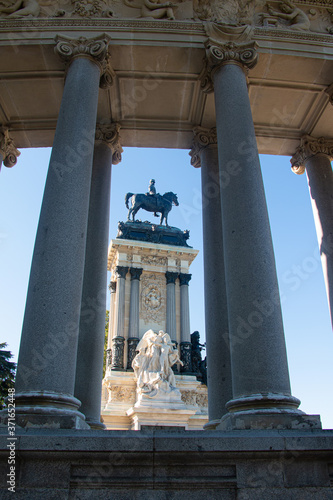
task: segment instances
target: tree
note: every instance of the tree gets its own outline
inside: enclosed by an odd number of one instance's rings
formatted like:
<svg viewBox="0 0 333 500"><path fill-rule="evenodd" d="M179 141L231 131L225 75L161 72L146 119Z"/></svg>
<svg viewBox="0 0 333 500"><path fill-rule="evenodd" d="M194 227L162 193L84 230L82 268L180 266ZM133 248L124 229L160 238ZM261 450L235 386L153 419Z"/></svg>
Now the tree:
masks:
<svg viewBox="0 0 333 500"><path fill-rule="evenodd" d="M110 311L106 310L105 327L105 337L104 348L103 367L103 379L105 375L106 365L106 361L107 349L108 339L109 321L109 312Z"/></svg>
<svg viewBox="0 0 333 500"><path fill-rule="evenodd" d="M4 400L8 395L8 389L13 388L15 379L16 363L9 360L13 357L11 352L7 350L3 350L7 347L7 343L3 342L5 343L0 343L0 407L2 410L5 406Z"/></svg>

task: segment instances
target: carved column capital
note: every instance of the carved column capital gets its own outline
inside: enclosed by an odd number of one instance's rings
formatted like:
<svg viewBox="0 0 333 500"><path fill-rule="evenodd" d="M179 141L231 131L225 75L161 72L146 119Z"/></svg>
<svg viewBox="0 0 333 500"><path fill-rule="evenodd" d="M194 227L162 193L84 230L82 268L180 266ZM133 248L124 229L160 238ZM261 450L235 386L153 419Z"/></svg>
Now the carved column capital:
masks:
<svg viewBox="0 0 333 500"><path fill-rule="evenodd" d="M68 68L74 58L85 57L90 59L99 66L101 75L100 80L100 88L107 88L113 84L115 74L110 64L108 51L108 47L111 39L110 36L105 33L97 37L91 38L80 37L77 39L72 39L63 35L57 35L55 51L65 63Z"/></svg>
<svg viewBox="0 0 333 500"><path fill-rule="evenodd" d="M140 280L140 277L143 271L143 269L141 268L134 268L134 267L129 269L131 276L131 281L134 280Z"/></svg>
<svg viewBox="0 0 333 500"><path fill-rule="evenodd" d="M192 148L189 153L191 157L191 165L197 168L201 168L201 159L200 157L202 150L209 146L217 147L217 137L216 128L206 129L202 127L196 127L193 129L194 137L192 144Z"/></svg>
<svg viewBox="0 0 333 500"><path fill-rule="evenodd" d="M175 282L178 277L178 273L176 272L167 271L165 274L166 280L166 284L172 283L176 283Z"/></svg>
<svg viewBox="0 0 333 500"><path fill-rule="evenodd" d="M192 275L191 274L181 273L179 275L180 286L185 285L189 285L190 280L191 280Z"/></svg>
<svg viewBox="0 0 333 500"><path fill-rule="evenodd" d="M9 130L6 128L0 128L0 152L2 156L4 165L9 168L13 167L17 162L17 157L21 154L16 148L13 141L9 135Z"/></svg>
<svg viewBox="0 0 333 500"><path fill-rule="evenodd" d="M116 288L117 282L115 281L110 281L109 285L109 289L111 294L114 293L116 293Z"/></svg>
<svg viewBox="0 0 333 500"><path fill-rule="evenodd" d="M292 165L292 171L296 174L300 175L304 173L307 160L312 157L318 154L322 154L328 156L332 161L333 157L333 139L318 138L314 138L307 135L302 137L300 144L295 153L292 157L290 161Z"/></svg>
<svg viewBox="0 0 333 500"><path fill-rule="evenodd" d="M106 143L112 152L112 164L116 165L116 164L120 163L122 158L120 153L124 152L120 143L120 124L116 123L111 124L107 125L98 124L96 128L96 133L95 137L96 141L102 141Z"/></svg>
<svg viewBox="0 0 333 500"><path fill-rule="evenodd" d="M257 46L256 42L237 43L233 42L223 43L217 43L216 40L208 39L206 43L205 42L206 52L205 65L200 75L201 83L201 87L204 92L209 93L214 90L213 83L213 75L217 69L226 64L238 64L246 72L251 69L256 65L258 59Z"/></svg>
<svg viewBox="0 0 333 500"><path fill-rule="evenodd" d="M128 267L124 266L116 266L115 271L115 272L117 278L121 278L125 279L128 271Z"/></svg>

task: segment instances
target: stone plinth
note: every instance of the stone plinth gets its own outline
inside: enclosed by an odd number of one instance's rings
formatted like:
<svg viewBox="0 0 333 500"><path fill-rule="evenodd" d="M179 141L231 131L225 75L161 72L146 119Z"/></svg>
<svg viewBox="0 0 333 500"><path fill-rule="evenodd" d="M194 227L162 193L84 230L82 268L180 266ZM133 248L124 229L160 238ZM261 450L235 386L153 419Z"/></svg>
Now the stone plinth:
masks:
<svg viewBox="0 0 333 500"><path fill-rule="evenodd" d="M140 430L144 426L179 427L187 431L189 427L188 423L189 418L195 414L195 410L187 409L184 403L180 404L174 404L170 403L159 408L154 406L155 405L134 407L128 409L127 414L131 422L130 430Z"/></svg>

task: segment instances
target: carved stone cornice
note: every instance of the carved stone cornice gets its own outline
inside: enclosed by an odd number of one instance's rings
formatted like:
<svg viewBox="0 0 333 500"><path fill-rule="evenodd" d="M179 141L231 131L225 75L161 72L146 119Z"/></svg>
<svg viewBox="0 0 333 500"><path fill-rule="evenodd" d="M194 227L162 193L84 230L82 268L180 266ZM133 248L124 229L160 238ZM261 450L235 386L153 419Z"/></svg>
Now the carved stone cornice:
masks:
<svg viewBox="0 0 333 500"><path fill-rule="evenodd" d="M167 271L165 274L166 280L166 284L172 283L175 284L175 282L178 277L178 273L176 272Z"/></svg>
<svg viewBox="0 0 333 500"><path fill-rule="evenodd" d="M196 127L193 129L194 137L192 144L192 148L189 153L191 157L191 165L197 168L201 168L201 157L200 157L202 150L209 146L217 146L217 137L216 128L206 129L202 127Z"/></svg>
<svg viewBox="0 0 333 500"><path fill-rule="evenodd" d="M200 76L201 82L201 87L204 92L208 93L214 91L213 82L213 78L215 71L225 64L239 64L245 72L251 69L256 65L258 59L257 46L256 42L237 43L229 42L221 44L217 44L214 40L208 39L205 44L206 52L205 64Z"/></svg>
<svg viewBox="0 0 333 500"><path fill-rule="evenodd" d="M100 80L100 88L107 88L113 84L115 74L110 64L109 60L108 47L111 39L110 36L104 33L100 36L88 39L84 37L80 37L77 39L72 39L63 35L57 35L55 40L56 42L55 53L66 63L67 69L75 57L85 57L90 59L99 66L101 75Z"/></svg>
<svg viewBox="0 0 333 500"><path fill-rule="evenodd" d="M120 143L120 137L119 133L120 129L120 125L117 123L113 123L108 125L103 125L99 124L96 128L96 133L95 137L96 141L103 141L108 145L112 152L112 164L116 165L116 164L120 163L122 159L121 154L123 151L122 147Z"/></svg>
<svg viewBox="0 0 333 500"><path fill-rule="evenodd" d="M328 156L332 161L333 157L333 139L318 138L314 138L307 135L302 137L300 144L290 161L292 165L292 171L296 174L300 175L304 173L306 165L306 161L310 158L318 154L322 154Z"/></svg>
<svg viewBox="0 0 333 500"><path fill-rule="evenodd" d="M129 269L131 276L131 281L134 280L140 280L140 277L143 271L143 268L131 268Z"/></svg>
<svg viewBox="0 0 333 500"><path fill-rule="evenodd" d="M124 266L116 266L115 271L115 272L117 278L121 278L125 279L128 271L128 267Z"/></svg>
<svg viewBox="0 0 333 500"><path fill-rule="evenodd" d="M185 285L189 285L190 279L191 281L192 274L180 273L179 276L180 286Z"/></svg>
<svg viewBox="0 0 333 500"><path fill-rule="evenodd" d="M17 162L17 157L21 154L16 148L13 141L9 135L9 130L6 128L0 128L0 152L3 159L3 163L6 167L10 168L14 166Z"/></svg>

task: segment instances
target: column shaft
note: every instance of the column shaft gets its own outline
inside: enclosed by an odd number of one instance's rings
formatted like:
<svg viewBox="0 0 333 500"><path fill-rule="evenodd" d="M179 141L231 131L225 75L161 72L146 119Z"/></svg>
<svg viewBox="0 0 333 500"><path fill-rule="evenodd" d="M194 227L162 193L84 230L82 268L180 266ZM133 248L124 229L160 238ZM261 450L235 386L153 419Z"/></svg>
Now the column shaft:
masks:
<svg viewBox="0 0 333 500"><path fill-rule="evenodd" d="M234 400L228 404L229 410L250 409L263 406L263 394L265 399L265 407L276 407L278 400L281 407L296 408L300 402L291 396L284 335L274 255L263 184L248 93L245 73L240 65L231 63L220 66L214 74L215 99L220 179L225 179L226 171L229 175L222 197L222 219L226 281L232 366L233 394Z"/></svg>
<svg viewBox="0 0 333 500"><path fill-rule="evenodd" d="M92 60L80 57L73 60L68 70L57 126L44 194L34 251L21 342L16 385L16 405L25 407L42 400L54 408L53 399L57 402L58 411L54 409L54 413L63 413L62 408L69 408L67 402L62 403L63 395L72 397L74 389L77 345L84 264L88 209L100 73L100 69ZM74 397L73 404L78 407L79 403Z"/></svg>
<svg viewBox="0 0 333 500"><path fill-rule="evenodd" d="M221 206L221 192L219 180L219 172L217 147L213 145L203 148L200 155L201 163L202 193L203 204L202 211L203 223L204 269L205 318L206 334L207 369L209 422L218 421L227 412L225 404L233 398L232 387L230 349L227 300L224 263Z"/></svg>
<svg viewBox="0 0 333 500"><path fill-rule="evenodd" d="M115 335L112 341L112 369L119 370L124 369L124 352L125 330L125 284L126 274L129 268L121 266L117 266L116 270L117 280L116 298L115 311Z"/></svg>
<svg viewBox="0 0 333 500"><path fill-rule="evenodd" d="M132 369L132 362L135 356L136 347L139 341L139 315L140 281L140 277L142 273L142 268L130 268L131 280L130 303L129 319L128 344L127 365L127 369Z"/></svg>
<svg viewBox="0 0 333 500"><path fill-rule="evenodd" d="M80 327L74 395L82 402L81 411L85 414L87 423L93 428L105 428L100 422L100 415L105 333L107 262L107 257L109 230L110 197L112 152L106 143L99 141L95 143L89 209L85 263L82 298Z"/></svg>
<svg viewBox="0 0 333 500"><path fill-rule="evenodd" d="M331 162L329 156L322 154L316 154L305 161L306 170L308 181L311 200L317 235L323 270L326 289L331 317L332 324L333 326L333 176Z"/></svg>
<svg viewBox="0 0 333 500"><path fill-rule="evenodd" d="M189 302L189 289L188 284L192 276L189 274L180 273L179 277L180 283L180 352L180 357L183 364L181 367L181 372L189 373L192 372L191 352L192 348L191 340L190 325Z"/></svg>
<svg viewBox="0 0 333 500"><path fill-rule="evenodd" d="M109 287L111 291L110 304L109 322L108 341L107 348L110 349L112 345L112 339L114 335L114 322L115 314L116 292L116 283L115 281L111 281Z"/></svg>
<svg viewBox="0 0 333 500"><path fill-rule="evenodd" d="M176 306L175 283L179 273L167 271L166 274L166 331L170 336L171 340L175 342L177 341L177 334L176 311Z"/></svg>

